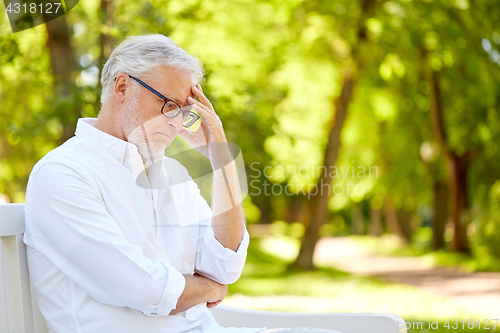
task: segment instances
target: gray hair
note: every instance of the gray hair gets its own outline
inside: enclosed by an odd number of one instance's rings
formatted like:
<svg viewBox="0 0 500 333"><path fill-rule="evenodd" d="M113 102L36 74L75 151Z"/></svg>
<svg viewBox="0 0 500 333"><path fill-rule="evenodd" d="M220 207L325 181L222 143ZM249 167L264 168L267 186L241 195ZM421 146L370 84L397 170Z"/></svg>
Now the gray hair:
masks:
<svg viewBox="0 0 500 333"><path fill-rule="evenodd" d="M103 68L101 78L102 91L101 98L101 105L104 105L110 95L110 89L119 74L124 73L139 77L146 80L155 78L158 67L162 65L167 66L175 70L184 70L192 73L195 78L198 82L203 78L204 72L202 63L184 50L167 36L159 34L151 34L153 35L133 36L128 37L114 49Z"/></svg>

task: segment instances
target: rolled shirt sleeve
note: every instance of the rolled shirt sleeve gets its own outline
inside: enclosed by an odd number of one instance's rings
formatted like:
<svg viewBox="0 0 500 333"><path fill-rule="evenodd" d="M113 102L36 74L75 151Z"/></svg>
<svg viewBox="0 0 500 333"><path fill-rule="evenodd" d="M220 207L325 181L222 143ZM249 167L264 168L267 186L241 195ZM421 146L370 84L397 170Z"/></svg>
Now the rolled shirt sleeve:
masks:
<svg viewBox="0 0 500 333"><path fill-rule="evenodd" d="M166 284L161 298L157 308L156 312L147 311L147 312L142 311L144 315L155 316L165 316L169 314L176 306L176 304L184 289L185 285L185 279L183 275L178 271L171 266L164 266L168 271L168 279Z"/></svg>
<svg viewBox="0 0 500 333"><path fill-rule="evenodd" d="M245 263L250 237L245 227L242 240L236 252L225 247L216 239L211 224L212 212L206 201L201 196L198 189L198 197L196 201L198 215L201 220L199 231L200 230L196 257L195 270L199 273L210 278L219 283L224 284L231 284L237 281L241 275Z"/></svg>
<svg viewBox="0 0 500 333"><path fill-rule="evenodd" d="M185 280L183 275L169 264L161 261L154 261L144 256L142 249L128 241L119 227L107 210L98 188L91 180L91 176L75 166L70 166L57 162L51 162L43 165L31 175L30 184L27 191L26 206L26 238L30 239L31 245L48 258L76 284L100 303L137 309L147 316L167 316L176 307L177 301L185 288Z"/></svg>
<svg viewBox="0 0 500 333"><path fill-rule="evenodd" d="M245 263L249 241L249 236L247 231L245 228L243 238L236 252L223 246L215 237L211 228L210 227L204 235L203 244L197 254L196 263L196 270L200 273L222 284L231 284L237 281L241 275Z"/></svg>

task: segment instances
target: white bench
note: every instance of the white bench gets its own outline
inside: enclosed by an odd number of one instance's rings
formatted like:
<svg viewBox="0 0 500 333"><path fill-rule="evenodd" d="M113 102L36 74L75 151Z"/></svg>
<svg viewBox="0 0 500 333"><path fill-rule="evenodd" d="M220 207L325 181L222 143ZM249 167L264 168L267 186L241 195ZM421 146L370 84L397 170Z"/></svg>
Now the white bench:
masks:
<svg viewBox="0 0 500 333"><path fill-rule="evenodd" d="M22 240L24 229L24 204L0 204L0 333L48 333L48 329L38 308L29 277L26 254L26 247ZM391 314L347 314L343 313L325 314L304 314L261 311L242 309L221 305L211 311L222 327L266 327L270 328L291 327L335 329L344 333L406 333L405 321L399 316Z"/></svg>

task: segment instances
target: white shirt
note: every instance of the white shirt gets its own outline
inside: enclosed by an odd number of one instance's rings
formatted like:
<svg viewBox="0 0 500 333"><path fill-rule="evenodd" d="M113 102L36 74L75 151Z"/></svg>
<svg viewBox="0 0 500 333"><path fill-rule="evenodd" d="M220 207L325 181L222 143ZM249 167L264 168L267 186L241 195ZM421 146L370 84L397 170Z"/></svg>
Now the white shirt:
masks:
<svg viewBox="0 0 500 333"><path fill-rule="evenodd" d="M35 165L28 182L25 211L26 230L23 239L27 247L29 271L40 311L45 318L51 332L65 333L72 332L138 333L203 332L257 332L262 329L223 329L216 323L205 302L175 315L168 315L175 307L185 285L183 274L199 273L223 284L233 283L240 277L245 261L249 238L246 229L242 242L236 252L224 247L215 239L211 225L212 210L201 196L197 186L180 163L166 156L159 165L158 177L153 177L150 169L146 177L143 163L136 146L100 131L93 126L95 119L79 119L75 136L48 154Z"/></svg>

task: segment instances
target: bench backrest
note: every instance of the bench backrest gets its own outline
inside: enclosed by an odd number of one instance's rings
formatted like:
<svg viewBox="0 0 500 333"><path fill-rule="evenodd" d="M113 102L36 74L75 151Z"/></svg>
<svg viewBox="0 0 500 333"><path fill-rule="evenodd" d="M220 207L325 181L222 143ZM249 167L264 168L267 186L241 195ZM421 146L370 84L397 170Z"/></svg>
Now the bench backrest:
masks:
<svg viewBox="0 0 500 333"><path fill-rule="evenodd" d="M48 329L44 319L39 311L29 277L26 251L26 247L22 240L24 231L24 204L0 204L0 332L13 333L18 333L22 332L31 333L48 333Z"/></svg>

